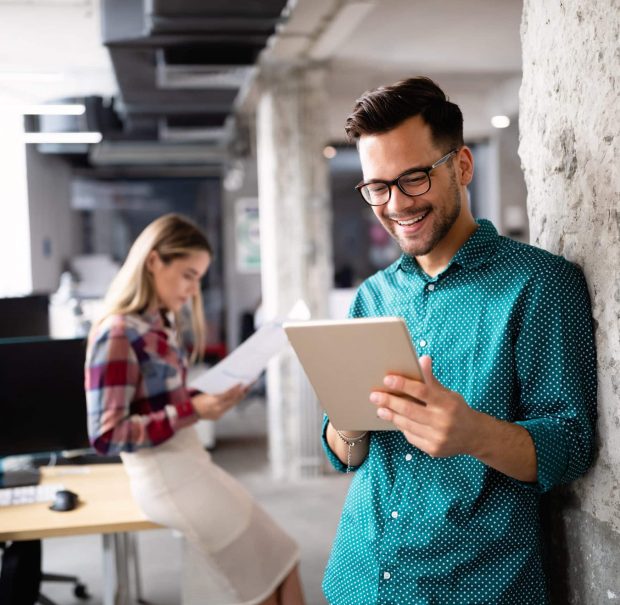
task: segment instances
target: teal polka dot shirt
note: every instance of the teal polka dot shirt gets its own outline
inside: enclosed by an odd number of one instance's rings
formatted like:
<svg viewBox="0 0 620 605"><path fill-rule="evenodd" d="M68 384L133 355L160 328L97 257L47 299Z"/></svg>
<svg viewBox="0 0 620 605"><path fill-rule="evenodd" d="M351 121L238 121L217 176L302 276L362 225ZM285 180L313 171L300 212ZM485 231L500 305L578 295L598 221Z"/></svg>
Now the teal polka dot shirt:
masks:
<svg viewBox="0 0 620 605"><path fill-rule="evenodd" d="M590 303L585 280L576 266L543 250L499 236L492 223L480 219L479 226L441 274L431 278L420 269L415 259L404 255L392 265L363 282L349 311L352 317L399 316L405 319L418 354L431 355L435 376L444 386L460 393L473 409L525 426L536 445L538 483L517 482L468 455L434 459L408 443L401 432L372 432L368 458L357 468L344 507L322 585L330 605L500 605L547 604L548 600L541 550L539 494L582 475L591 463L596 415L596 364ZM347 470L328 447L323 430L323 445L332 464L340 471Z"/></svg>

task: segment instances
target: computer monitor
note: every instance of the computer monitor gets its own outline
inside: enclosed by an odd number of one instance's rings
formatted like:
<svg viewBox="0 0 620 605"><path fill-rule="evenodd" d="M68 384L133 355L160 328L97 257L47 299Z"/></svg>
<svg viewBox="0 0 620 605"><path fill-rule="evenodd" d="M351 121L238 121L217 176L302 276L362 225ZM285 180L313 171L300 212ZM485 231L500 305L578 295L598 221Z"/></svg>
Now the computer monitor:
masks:
<svg viewBox="0 0 620 605"><path fill-rule="evenodd" d="M50 332L49 321L49 297L45 294L33 294L28 296L0 298L0 338L9 338L39 336L49 336Z"/></svg>
<svg viewBox="0 0 620 605"><path fill-rule="evenodd" d="M84 387L84 367L86 347L86 339L23 338L25 339L0 340L0 456L57 452L88 448L85 392Z"/></svg>

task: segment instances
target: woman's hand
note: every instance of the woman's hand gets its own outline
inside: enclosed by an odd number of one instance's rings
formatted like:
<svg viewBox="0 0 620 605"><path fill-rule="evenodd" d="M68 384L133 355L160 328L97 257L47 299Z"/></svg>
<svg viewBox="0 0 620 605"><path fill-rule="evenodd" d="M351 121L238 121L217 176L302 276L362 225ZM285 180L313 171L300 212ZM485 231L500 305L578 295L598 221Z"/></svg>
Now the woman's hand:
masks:
<svg viewBox="0 0 620 605"><path fill-rule="evenodd" d="M200 418L210 420L218 420L223 414L236 405L246 396L251 386L246 386L238 384L228 390L218 394L214 394L202 393L191 398L191 402Z"/></svg>

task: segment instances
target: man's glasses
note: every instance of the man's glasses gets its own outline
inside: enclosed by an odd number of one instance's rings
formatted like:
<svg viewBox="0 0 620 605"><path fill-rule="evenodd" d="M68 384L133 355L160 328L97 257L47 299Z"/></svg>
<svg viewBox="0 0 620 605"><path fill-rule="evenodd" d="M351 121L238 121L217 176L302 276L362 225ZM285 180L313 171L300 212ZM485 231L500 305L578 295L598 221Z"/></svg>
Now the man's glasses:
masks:
<svg viewBox="0 0 620 605"><path fill-rule="evenodd" d="M389 202L391 198L392 186L396 185L401 192L410 197L414 197L422 195L428 192L431 187L431 182L430 175L431 171L450 160L453 156L457 154L458 149L453 149L429 167L408 169L393 180L387 181L374 179L370 181L359 183L355 188L361 195L365 202L372 206L380 206Z"/></svg>

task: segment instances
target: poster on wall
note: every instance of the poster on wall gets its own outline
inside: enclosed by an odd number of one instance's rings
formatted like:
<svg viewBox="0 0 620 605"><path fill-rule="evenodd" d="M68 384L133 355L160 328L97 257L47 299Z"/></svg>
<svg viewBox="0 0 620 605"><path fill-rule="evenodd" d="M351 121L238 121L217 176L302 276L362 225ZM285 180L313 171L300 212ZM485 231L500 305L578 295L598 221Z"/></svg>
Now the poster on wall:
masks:
<svg viewBox="0 0 620 605"><path fill-rule="evenodd" d="M247 274L260 272L260 240L258 206L258 198L241 198L236 201L235 208L235 230L236 252L236 263L238 272Z"/></svg>

